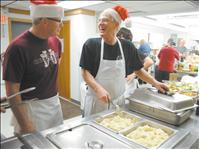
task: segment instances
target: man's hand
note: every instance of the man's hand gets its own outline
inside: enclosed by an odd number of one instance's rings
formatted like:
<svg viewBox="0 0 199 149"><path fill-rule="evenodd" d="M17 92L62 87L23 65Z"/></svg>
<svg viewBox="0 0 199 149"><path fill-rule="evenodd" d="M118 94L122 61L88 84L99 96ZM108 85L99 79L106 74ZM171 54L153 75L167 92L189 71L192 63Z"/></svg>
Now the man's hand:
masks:
<svg viewBox="0 0 199 149"><path fill-rule="evenodd" d="M126 77L127 83L131 82L134 78L135 80L136 75L137 74L133 73L131 74Z"/></svg>
<svg viewBox="0 0 199 149"><path fill-rule="evenodd" d="M0 112L5 113L6 112L5 108L1 107L0 108Z"/></svg>
<svg viewBox="0 0 199 149"><path fill-rule="evenodd" d="M161 92L164 93L169 90L168 86L166 84L156 81L156 83L154 85L156 88L157 89Z"/></svg>
<svg viewBox="0 0 199 149"><path fill-rule="evenodd" d="M96 94L99 99L106 103L107 103L110 98L110 94L101 86L98 86L96 90Z"/></svg>
<svg viewBox="0 0 199 149"><path fill-rule="evenodd" d="M24 134L36 132L36 129L33 123L31 121L25 126L21 127L20 134Z"/></svg>

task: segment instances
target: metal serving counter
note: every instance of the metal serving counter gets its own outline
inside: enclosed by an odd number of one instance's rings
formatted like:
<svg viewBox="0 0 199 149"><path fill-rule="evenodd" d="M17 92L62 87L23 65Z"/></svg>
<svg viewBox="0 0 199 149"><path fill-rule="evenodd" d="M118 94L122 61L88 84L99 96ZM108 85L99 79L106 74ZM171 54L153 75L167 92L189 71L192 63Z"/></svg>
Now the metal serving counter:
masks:
<svg viewBox="0 0 199 149"><path fill-rule="evenodd" d="M91 136L88 130L91 127L93 127L93 119L101 115L96 114L98 115L93 116L90 118L84 119L80 117L81 116L72 119L66 120L63 125L50 129L41 132L41 135L45 137L45 141L48 140L50 145L55 145L51 148L69 148L70 146L65 146L69 143L65 142L62 142L61 147L59 143L55 144L53 143L52 138L56 139L63 135L65 137L74 141L74 146L70 147L83 148L104 148L109 147L113 148L117 147L128 148L145 148L139 146L135 143L128 143L128 141L124 141L123 137L122 136L108 130L104 133L99 130L102 130L99 125L96 130L92 128L91 131L92 129ZM175 137L176 138L167 143L167 145L170 144L171 146L161 146L165 148L184 149L198 149L199 147L199 117L195 115L195 110L192 114L189 119L179 126L178 127L148 117L128 110L129 109L122 109L125 111L147 120L154 122L173 129L178 131L180 135L181 134L185 136L183 140L180 141L179 139ZM2 141L1 142L1 148L4 149L17 149L24 148L23 143L15 137L16 138L9 138ZM74 130L79 130L82 132L87 133L87 137L92 139L91 140L84 143L85 142L79 142L71 135L75 135L81 139L85 139L84 136L78 136L78 133L70 131L73 129ZM68 131L71 134L67 134L61 133L65 131L64 130ZM108 142L104 141L105 143L99 141L102 140L103 142L103 138L104 139L108 140ZM108 113L113 112L111 111L106 111L105 114ZM180 138L182 136L176 136ZM79 127L79 126L83 126L84 127ZM176 141L179 141L177 144ZM172 144L174 144L174 146L171 145ZM39 147L35 147L33 148L37 148ZM51 142L50 140L51 137ZM77 145L80 144L82 145Z"/></svg>

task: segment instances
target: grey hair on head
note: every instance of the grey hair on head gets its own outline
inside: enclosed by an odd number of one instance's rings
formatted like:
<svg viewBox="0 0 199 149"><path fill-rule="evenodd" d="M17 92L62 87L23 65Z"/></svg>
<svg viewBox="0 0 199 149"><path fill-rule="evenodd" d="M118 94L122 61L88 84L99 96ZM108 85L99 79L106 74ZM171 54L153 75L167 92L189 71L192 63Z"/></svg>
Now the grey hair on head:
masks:
<svg viewBox="0 0 199 149"><path fill-rule="evenodd" d="M34 25L38 25L42 19L43 18L33 18L32 21L33 26Z"/></svg>
<svg viewBox="0 0 199 149"><path fill-rule="evenodd" d="M100 15L104 14L103 15L111 16L114 20L115 21L120 25L121 23L121 18L118 13L114 10L110 8L106 9L100 14Z"/></svg>

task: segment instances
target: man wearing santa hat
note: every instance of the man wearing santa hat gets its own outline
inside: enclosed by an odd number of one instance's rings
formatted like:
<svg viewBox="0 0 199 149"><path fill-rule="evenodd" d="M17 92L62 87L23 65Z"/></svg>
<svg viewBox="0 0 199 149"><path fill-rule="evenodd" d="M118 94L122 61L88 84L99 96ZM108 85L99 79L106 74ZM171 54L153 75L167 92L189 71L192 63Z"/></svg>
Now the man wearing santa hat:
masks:
<svg viewBox="0 0 199 149"><path fill-rule="evenodd" d="M29 30L24 32L11 42L6 51L4 60L3 65L3 78L5 81L7 97L28 88L35 87L36 89L27 93L22 94L15 97L9 100L10 105L14 115L13 118L12 123L15 129L15 133L21 133L19 134L30 133L36 131L40 131L59 125L63 123L63 117L59 99L57 95L57 78L59 59L61 55L61 44L57 36L61 30L62 24L62 20L64 16L64 9L56 4L54 0L49 1L41 0L32 0L30 8L30 14L32 18L32 26Z"/></svg>
<svg viewBox="0 0 199 149"><path fill-rule="evenodd" d="M153 78L143 69L142 70L143 65L138 57L138 53L135 47L132 42L123 39L119 39L115 36L119 30L121 22L128 18L128 10L121 6L115 6L117 7L107 9L102 12L99 17L98 25L99 33L102 38L93 38L89 39L84 43L81 56L80 62L80 66L82 69L82 75L84 80L88 86L85 97L86 98L82 99L84 105L80 106L83 108L83 115L88 116L108 109L110 105L110 99L114 104L124 105L124 99L123 95L125 91L125 76L130 73L135 72L137 76L156 87L159 90L163 92L168 89L167 86L157 81Z"/></svg>

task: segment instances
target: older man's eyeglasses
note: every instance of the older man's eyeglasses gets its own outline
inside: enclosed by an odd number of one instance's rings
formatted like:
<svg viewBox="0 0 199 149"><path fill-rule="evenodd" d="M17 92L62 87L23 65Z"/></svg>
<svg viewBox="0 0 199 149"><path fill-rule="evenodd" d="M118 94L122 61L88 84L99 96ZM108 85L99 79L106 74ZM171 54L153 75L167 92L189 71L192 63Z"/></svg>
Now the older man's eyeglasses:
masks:
<svg viewBox="0 0 199 149"><path fill-rule="evenodd" d="M98 20L98 24L100 22L106 23L114 21L113 20L109 18L99 18Z"/></svg>
<svg viewBox="0 0 199 149"><path fill-rule="evenodd" d="M51 20L59 23L63 23L62 19L50 18L46 18L49 20Z"/></svg>

